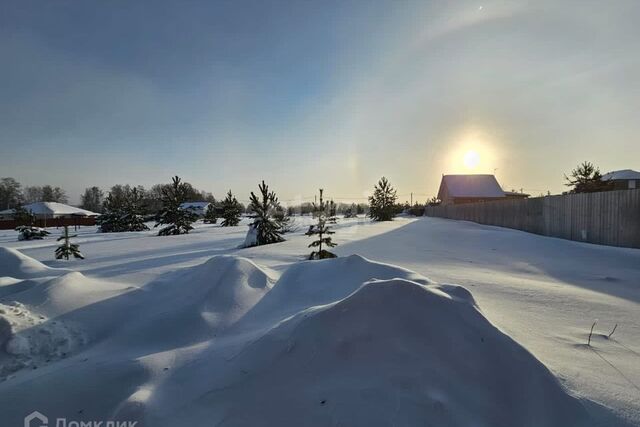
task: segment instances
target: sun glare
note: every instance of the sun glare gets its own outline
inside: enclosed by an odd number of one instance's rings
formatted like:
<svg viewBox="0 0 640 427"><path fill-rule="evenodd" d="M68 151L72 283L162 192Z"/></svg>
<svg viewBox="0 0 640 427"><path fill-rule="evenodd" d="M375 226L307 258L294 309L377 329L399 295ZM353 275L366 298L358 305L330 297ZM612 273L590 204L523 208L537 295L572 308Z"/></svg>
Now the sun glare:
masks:
<svg viewBox="0 0 640 427"><path fill-rule="evenodd" d="M468 150L464 155L463 161L466 168L471 169L475 169L479 164L480 160L480 156L478 152L474 150Z"/></svg>

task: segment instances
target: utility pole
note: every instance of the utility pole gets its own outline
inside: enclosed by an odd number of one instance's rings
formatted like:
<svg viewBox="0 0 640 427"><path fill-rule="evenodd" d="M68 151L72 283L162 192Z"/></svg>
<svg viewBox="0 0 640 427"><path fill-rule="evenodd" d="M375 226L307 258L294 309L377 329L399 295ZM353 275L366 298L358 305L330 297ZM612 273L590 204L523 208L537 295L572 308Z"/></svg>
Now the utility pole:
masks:
<svg viewBox="0 0 640 427"><path fill-rule="evenodd" d="M413 194L411 191L410 195L411 201L410 205L413 206Z"/></svg>

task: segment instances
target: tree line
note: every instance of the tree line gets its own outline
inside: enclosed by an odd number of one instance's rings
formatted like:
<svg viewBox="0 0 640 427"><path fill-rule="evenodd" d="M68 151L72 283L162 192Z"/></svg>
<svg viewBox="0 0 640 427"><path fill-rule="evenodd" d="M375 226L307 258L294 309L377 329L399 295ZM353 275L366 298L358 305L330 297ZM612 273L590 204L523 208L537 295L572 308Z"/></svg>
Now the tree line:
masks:
<svg viewBox="0 0 640 427"><path fill-rule="evenodd" d="M243 247L249 247L284 242L284 235L291 230L291 220L292 212L281 205L275 192L263 180L258 186L258 192L250 192L249 206L245 209L229 189L223 201L217 202L211 194L195 190L192 185L175 176L171 183L158 185L147 191L141 186L117 185L112 187L106 197L98 187L88 188L83 195L83 208L102 212L97 221L100 232L134 232L148 230L146 213L151 200L160 207L154 217L159 236L187 234L194 228L192 224L200 218L193 209L184 206L186 202L208 200L209 204L203 218L204 223L216 224L218 219L222 218L220 225L224 227L237 226L245 210L251 220ZM332 200L325 202L320 188L320 202L311 204L311 213L318 222L310 226L305 235L317 238L308 246L314 249L308 259L319 259L336 257L327 249L336 246L332 239L331 225L336 224L339 205ZM369 197L368 214L374 221L391 221L401 208L397 203L397 193L384 176L375 186L373 194ZM17 229L21 240L41 239L50 234L45 230L34 226L34 216L19 204L14 207L14 217L20 224ZM57 239L63 243L56 249L56 258L61 259L77 258L84 259L78 245L69 241L76 235L69 235L68 226L64 226L64 235ZM345 219L353 217L365 210L364 205L341 205Z"/></svg>
<svg viewBox="0 0 640 427"><path fill-rule="evenodd" d="M21 205L37 202L51 202L68 203L68 198L64 189L56 186L47 185L41 186L29 186L23 187L16 179L9 177L0 178L0 209L11 209Z"/></svg>

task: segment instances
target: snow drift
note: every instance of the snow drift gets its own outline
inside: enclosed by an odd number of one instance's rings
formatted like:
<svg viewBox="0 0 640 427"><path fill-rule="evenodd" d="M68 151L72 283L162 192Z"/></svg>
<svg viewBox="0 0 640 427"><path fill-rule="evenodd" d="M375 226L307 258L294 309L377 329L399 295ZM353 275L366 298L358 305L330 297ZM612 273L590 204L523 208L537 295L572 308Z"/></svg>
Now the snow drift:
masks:
<svg viewBox="0 0 640 427"><path fill-rule="evenodd" d="M329 304L311 305L326 298L326 294L314 293L323 284L327 285L327 294L348 292L368 269L371 278L378 274L393 276L394 267L370 262L358 256L318 263L302 263L285 273L262 303L275 306L268 298L277 294L283 310L288 302L299 309L304 300L307 306L270 329L258 339L225 357L221 369L218 348L214 347L192 366L177 373L164 384L175 390L173 382L205 385L195 396L176 400L161 393L154 405L160 416L149 419L151 425L177 425L185 421L189 426L209 418L213 424L245 426L257 425L350 426L426 425L447 426L582 426L588 417L581 403L566 393L551 373L522 347L498 330L484 318L466 289L455 286L427 286L405 279L372 280L360 285L354 292ZM411 276L425 283L429 281L406 270L395 268L396 276ZM207 381L198 381L195 376L206 372ZM301 277L317 279L310 282L296 282ZM291 291L291 301L284 298Z"/></svg>
<svg viewBox="0 0 640 427"><path fill-rule="evenodd" d="M36 370L22 370L0 384L0 409L10 424L19 421L35 408L51 417L62 416L79 420L130 420L148 426L216 425L235 426L278 425L323 426L329 425L556 426L586 425L587 415L580 401L567 394L552 374L534 357L484 318L467 289L452 285L438 285L409 270L370 261L358 256L294 264L275 282L276 274L241 257L217 256L200 265L173 272L141 288L116 290L104 283L99 291L67 284L83 278L73 274L60 277L52 286L31 288L22 299L34 302L36 292L47 293L61 286L78 301L79 292L93 295L86 304L60 308L60 314L45 321L77 326L85 339L71 356L47 364ZM10 338L6 324L0 323L0 338ZM105 298L96 300L96 292L105 292ZM17 293L15 304L25 304Z"/></svg>
<svg viewBox="0 0 640 427"><path fill-rule="evenodd" d="M0 247L0 278L5 277L11 277L19 279L23 279L47 276L52 276L62 274L70 271L65 269L58 269L49 267L38 261L21 253L17 250L12 248Z"/></svg>

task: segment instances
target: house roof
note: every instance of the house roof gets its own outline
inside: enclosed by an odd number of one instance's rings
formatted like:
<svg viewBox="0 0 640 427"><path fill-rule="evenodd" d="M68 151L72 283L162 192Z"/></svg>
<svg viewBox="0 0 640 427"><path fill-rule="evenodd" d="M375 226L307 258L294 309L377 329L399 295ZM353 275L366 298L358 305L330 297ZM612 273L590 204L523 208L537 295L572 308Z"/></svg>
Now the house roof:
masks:
<svg viewBox="0 0 640 427"><path fill-rule="evenodd" d="M182 209L205 209L211 204L208 202L185 202L180 205L181 210Z"/></svg>
<svg viewBox="0 0 640 427"><path fill-rule="evenodd" d="M603 175L601 179L604 181L613 180L629 180L640 179L640 172L629 169L620 170L609 172Z"/></svg>
<svg viewBox="0 0 640 427"><path fill-rule="evenodd" d="M506 196L497 181L494 175L484 174L472 174L470 175L443 175L438 194L438 198L442 199L441 195L446 186L447 193L451 197L467 197L490 198L501 198Z"/></svg>
<svg viewBox="0 0 640 427"><path fill-rule="evenodd" d="M98 216L99 214L94 212L79 208L56 202L37 202L25 205L24 204L23 208L35 215L61 216L66 215L89 216ZM0 214L8 215L14 213L14 209L7 209L9 210L0 211Z"/></svg>

